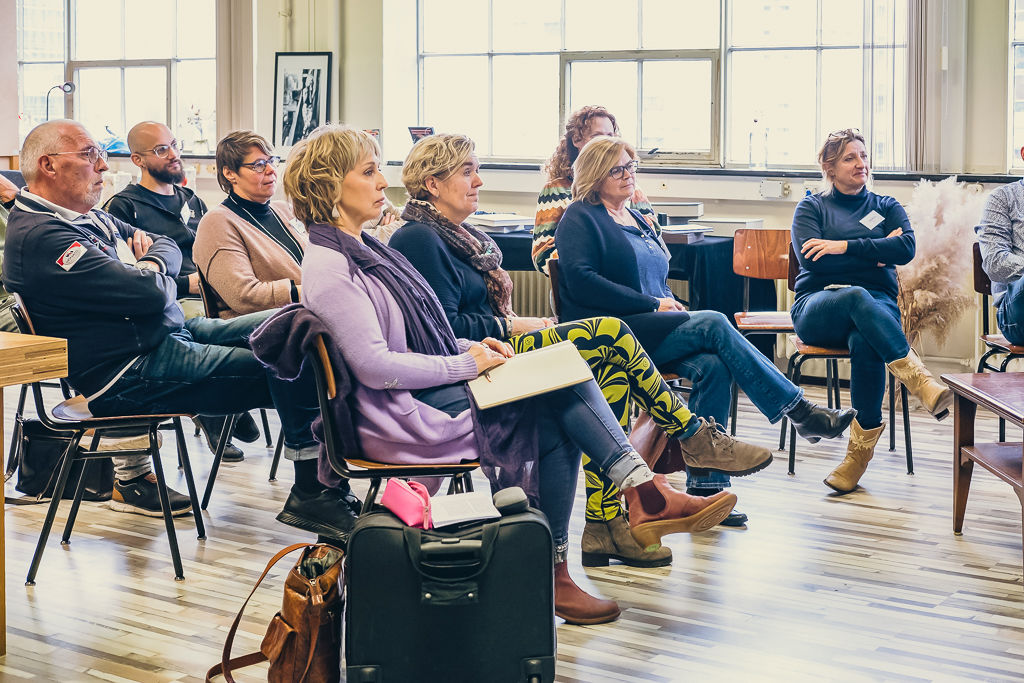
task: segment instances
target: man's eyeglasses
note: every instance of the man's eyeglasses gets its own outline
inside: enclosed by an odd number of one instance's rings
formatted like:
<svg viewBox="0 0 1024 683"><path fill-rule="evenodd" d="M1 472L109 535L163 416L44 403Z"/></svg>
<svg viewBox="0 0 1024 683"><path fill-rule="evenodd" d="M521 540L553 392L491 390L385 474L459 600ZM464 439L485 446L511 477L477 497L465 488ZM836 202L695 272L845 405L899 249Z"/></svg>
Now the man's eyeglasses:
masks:
<svg viewBox="0 0 1024 683"><path fill-rule="evenodd" d="M268 166L275 167L280 163L281 159L277 156L273 156L266 159L261 159L251 163L244 163L239 165L241 166L249 168L257 174L261 174L265 173Z"/></svg>
<svg viewBox="0 0 1024 683"><path fill-rule="evenodd" d="M137 153L140 154L152 154L160 158L166 158L172 150L175 154L181 155L182 147L181 143L176 140L173 140L170 145L158 145L149 150L142 150Z"/></svg>
<svg viewBox="0 0 1024 683"><path fill-rule="evenodd" d="M635 159L626 164L613 167L609 170L609 175L615 179L622 179L626 174L635 175L639 164Z"/></svg>
<svg viewBox="0 0 1024 683"><path fill-rule="evenodd" d="M91 147L86 150L82 150L54 153L47 153L47 156L74 155L80 156L88 160L89 163L94 165L101 159L106 161L108 157L108 153L107 150L95 147Z"/></svg>
<svg viewBox="0 0 1024 683"><path fill-rule="evenodd" d="M853 139L862 136L860 129L856 128L849 128L832 132L828 136L828 140L832 140Z"/></svg>

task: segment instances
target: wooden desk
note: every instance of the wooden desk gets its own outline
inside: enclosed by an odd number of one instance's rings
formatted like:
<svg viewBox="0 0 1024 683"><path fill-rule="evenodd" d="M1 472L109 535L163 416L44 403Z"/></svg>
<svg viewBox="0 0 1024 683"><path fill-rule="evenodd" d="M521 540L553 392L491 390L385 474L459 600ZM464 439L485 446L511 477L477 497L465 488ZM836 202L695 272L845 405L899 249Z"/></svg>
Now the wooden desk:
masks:
<svg viewBox="0 0 1024 683"><path fill-rule="evenodd" d="M942 379L954 391L954 534L962 532L973 467L977 463L1011 486L1021 502L1024 520L1024 444L1003 442L976 444L974 430L977 407L982 407L1019 426L1024 427L1024 373L979 373L942 375Z"/></svg>
<svg viewBox="0 0 1024 683"><path fill-rule="evenodd" d="M67 343L65 339L0 332L0 387L27 383L49 379L61 378L67 376ZM6 588L4 526L4 515L0 514L0 656L6 655ZM3 396L0 390L0 462L2 462L3 446L5 441L3 431Z"/></svg>

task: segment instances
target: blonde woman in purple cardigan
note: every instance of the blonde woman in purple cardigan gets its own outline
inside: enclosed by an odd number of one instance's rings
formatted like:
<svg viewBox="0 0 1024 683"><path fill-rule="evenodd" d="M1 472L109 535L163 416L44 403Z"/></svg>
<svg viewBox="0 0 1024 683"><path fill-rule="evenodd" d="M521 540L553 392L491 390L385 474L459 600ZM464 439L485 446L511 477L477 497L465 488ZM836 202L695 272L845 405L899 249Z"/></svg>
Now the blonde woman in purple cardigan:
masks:
<svg viewBox="0 0 1024 683"><path fill-rule="evenodd" d="M551 523L556 553L555 582L556 614L572 623L600 623L618 618L616 603L588 595L571 581L564 561L581 449L591 455L623 491L630 505L631 532L643 546L657 547L663 534L709 529L729 514L737 498L726 492L705 500L674 490L662 475L654 475L628 442L594 381L482 412L471 407L465 383L512 355L511 347L491 337L476 341L456 338L431 288L404 257L361 231L363 224L378 217L384 206L386 182L379 169L380 149L370 134L342 125L325 125L294 147L283 179L298 218L309 227L310 243L304 258L302 304L321 319L354 377L352 415L367 458L390 462L457 462L477 459L494 487L521 485ZM747 468L748 463L721 462L697 464L735 471Z"/></svg>

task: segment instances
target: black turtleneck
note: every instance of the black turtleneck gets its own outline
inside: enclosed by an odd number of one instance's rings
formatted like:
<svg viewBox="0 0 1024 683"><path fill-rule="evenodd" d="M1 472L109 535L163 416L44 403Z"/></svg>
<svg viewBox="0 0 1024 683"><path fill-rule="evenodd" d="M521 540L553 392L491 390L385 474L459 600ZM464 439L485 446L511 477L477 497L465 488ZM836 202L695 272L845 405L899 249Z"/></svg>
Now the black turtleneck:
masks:
<svg viewBox="0 0 1024 683"><path fill-rule="evenodd" d="M272 209L269 201L261 203L252 201L242 198L232 191L222 204L247 222L266 234L288 252L297 263L301 264L303 256L303 247L286 227L281 219Z"/></svg>

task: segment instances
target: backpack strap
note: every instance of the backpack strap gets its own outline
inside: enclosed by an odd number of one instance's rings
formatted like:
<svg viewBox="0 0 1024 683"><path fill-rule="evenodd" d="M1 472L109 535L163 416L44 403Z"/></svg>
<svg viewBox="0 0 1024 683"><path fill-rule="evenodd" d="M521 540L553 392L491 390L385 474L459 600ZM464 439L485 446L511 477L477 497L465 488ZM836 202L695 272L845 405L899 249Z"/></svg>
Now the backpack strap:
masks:
<svg viewBox="0 0 1024 683"><path fill-rule="evenodd" d="M261 651L254 652L231 659L230 654L236 632L248 602L274 565L286 555L296 550L315 546L317 544L305 543L297 543L289 546L281 550L270 560L237 614L230 628L223 650L221 663L215 665L208 670L206 677L206 683L212 683L212 678L222 674L227 683L235 683L235 679L231 675L233 668L239 668L259 663L268 659ZM307 662L307 671L312 659L310 654L310 662ZM309 653L313 652L312 646Z"/></svg>

